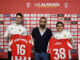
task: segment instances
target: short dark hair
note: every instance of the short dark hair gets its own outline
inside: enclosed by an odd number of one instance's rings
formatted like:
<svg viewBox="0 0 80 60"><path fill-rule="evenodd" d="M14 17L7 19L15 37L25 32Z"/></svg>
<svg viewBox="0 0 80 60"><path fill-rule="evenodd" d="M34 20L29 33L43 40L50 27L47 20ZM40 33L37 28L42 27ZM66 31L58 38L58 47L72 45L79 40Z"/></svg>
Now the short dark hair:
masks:
<svg viewBox="0 0 80 60"><path fill-rule="evenodd" d="M56 28L58 25L58 24L62 24L63 27L64 25L64 23L60 21L59 20L56 24Z"/></svg>
<svg viewBox="0 0 80 60"><path fill-rule="evenodd" d="M41 17L40 20L43 19L47 20L46 17Z"/></svg>
<svg viewBox="0 0 80 60"><path fill-rule="evenodd" d="M17 13L16 16L18 15L21 16L22 19L23 17L22 13Z"/></svg>

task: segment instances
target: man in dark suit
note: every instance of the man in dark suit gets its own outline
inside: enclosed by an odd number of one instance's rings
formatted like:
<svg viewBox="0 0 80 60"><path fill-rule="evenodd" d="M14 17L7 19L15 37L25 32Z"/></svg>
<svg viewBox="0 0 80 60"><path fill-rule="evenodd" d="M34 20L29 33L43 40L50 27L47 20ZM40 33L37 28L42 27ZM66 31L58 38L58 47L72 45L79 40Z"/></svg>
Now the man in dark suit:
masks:
<svg viewBox="0 0 80 60"><path fill-rule="evenodd" d="M49 58L48 59L48 54L46 53L47 51L48 42L50 39L52 35L52 34L51 30L46 27L47 21L48 20L44 17L41 17L39 21L39 27L33 29L32 34L32 36L34 41L35 55L35 60L40 60L40 59L44 60L48 60Z"/></svg>

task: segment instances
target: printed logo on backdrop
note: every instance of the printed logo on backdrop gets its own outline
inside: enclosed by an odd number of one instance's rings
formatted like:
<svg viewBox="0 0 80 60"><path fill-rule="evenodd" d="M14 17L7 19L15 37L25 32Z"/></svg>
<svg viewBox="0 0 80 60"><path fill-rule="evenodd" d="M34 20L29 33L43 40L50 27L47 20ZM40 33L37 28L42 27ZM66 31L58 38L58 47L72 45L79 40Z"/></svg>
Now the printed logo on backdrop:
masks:
<svg viewBox="0 0 80 60"><path fill-rule="evenodd" d="M10 17L10 14L4 14L4 17Z"/></svg>
<svg viewBox="0 0 80 60"><path fill-rule="evenodd" d="M64 17L70 17L70 14L65 14Z"/></svg>
<svg viewBox="0 0 80 60"><path fill-rule="evenodd" d="M70 18L65 18L65 21L70 21Z"/></svg>
<svg viewBox="0 0 80 60"><path fill-rule="evenodd" d="M51 14L51 17L57 17L57 14Z"/></svg>
<svg viewBox="0 0 80 60"><path fill-rule="evenodd" d="M80 17L80 14L78 14L78 17Z"/></svg>
<svg viewBox="0 0 80 60"><path fill-rule="evenodd" d="M58 17L64 17L64 14L58 14Z"/></svg>
<svg viewBox="0 0 80 60"><path fill-rule="evenodd" d="M0 13L0 17L3 17L5 15L1 14Z"/></svg>
<svg viewBox="0 0 80 60"><path fill-rule="evenodd" d="M71 24L71 22L69 21L65 21L65 24Z"/></svg>
<svg viewBox="0 0 80 60"><path fill-rule="evenodd" d="M5 22L1 21L0 20L0 24L3 24Z"/></svg>
<svg viewBox="0 0 80 60"><path fill-rule="evenodd" d="M4 50L2 49L0 49L0 52L4 52ZM1 46L0 48L2 48Z"/></svg>
<svg viewBox="0 0 80 60"><path fill-rule="evenodd" d="M64 7L67 8L68 8L69 4L66 2L65 4L64 2Z"/></svg>
<svg viewBox="0 0 80 60"><path fill-rule="evenodd" d="M77 21L72 21L71 24L77 24Z"/></svg>
<svg viewBox="0 0 80 60"><path fill-rule="evenodd" d="M35 3L34 6L37 7L59 7L60 5L60 3L56 2L54 3Z"/></svg>
<svg viewBox="0 0 80 60"><path fill-rule="evenodd" d="M28 1L26 4L27 9L28 8L30 7L30 3Z"/></svg>

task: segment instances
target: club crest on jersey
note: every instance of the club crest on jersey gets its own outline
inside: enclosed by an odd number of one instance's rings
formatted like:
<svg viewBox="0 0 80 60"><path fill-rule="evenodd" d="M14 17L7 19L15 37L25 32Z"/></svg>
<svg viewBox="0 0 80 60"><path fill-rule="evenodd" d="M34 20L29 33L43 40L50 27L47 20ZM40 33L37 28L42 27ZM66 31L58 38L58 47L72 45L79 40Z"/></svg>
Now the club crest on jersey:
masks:
<svg viewBox="0 0 80 60"><path fill-rule="evenodd" d="M21 32L21 29L19 29L19 32Z"/></svg>
<svg viewBox="0 0 80 60"><path fill-rule="evenodd" d="M65 39L66 38L66 34L64 34Z"/></svg>
<svg viewBox="0 0 80 60"><path fill-rule="evenodd" d="M13 30L13 28L10 29Z"/></svg>

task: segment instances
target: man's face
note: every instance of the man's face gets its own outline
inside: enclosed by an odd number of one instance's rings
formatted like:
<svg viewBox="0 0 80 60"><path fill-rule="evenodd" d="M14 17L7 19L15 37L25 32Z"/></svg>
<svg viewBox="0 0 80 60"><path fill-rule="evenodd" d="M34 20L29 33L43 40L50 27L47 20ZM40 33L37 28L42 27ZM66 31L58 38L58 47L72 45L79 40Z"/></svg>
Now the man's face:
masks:
<svg viewBox="0 0 80 60"><path fill-rule="evenodd" d="M45 19L41 19L39 22L40 27L43 29L47 26L46 25L47 21Z"/></svg>
<svg viewBox="0 0 80 60"><path fill-rule="evenodd" d="M64 28L64 26L62 24L58 24L56 28L58 32L62 32Z"/></svg>
<svg viewBox="0 0 80 60"><path fill-rule="evenodd" d="M16 24L21 24L22 19L20 15L17 15L16 18Z"/></svg>

